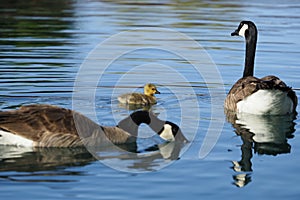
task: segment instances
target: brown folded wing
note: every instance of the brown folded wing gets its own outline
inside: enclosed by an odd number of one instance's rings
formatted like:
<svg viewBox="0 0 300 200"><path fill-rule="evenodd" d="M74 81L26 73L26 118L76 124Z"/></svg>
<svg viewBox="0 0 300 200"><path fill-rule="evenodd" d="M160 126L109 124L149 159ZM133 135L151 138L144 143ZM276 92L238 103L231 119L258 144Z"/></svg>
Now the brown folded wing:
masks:
<svg viewBox="0 0 300 200"><path fill-rule="evenodd" d="M261 89L276 89L287 92L287 94L292 100L294 104L294 111L295 111L297 103L297 97L294 91L289 87L281 80L278 77L274 76L267 76L260 79L252 76L248 76L240 79L235 83L229 92L226 98L225 103L224 105L226 110L236 111L237 107L237 103L252 94Z"/></svg>
<svg viewBox="0 0 300 200"><path fill-rule="evenodd" d="M78 113L71 110L49 105L30 105L26 106L23 106L18 110L0 112L0 129L10 132L28 139L33 141L40 142L50 141L50 138L52 138L51 143L56 142L57 146L72 146L73 143L80 143L80 138L78 135L78 131L81 137L88 137L97 129L101 129L101 127L86 117ZM80 124L75 125L75 121ZM54 136L58 140L54 141ZM64 145L59 143L65 143ZM51 146L51 144L45 146Z"/></svg>

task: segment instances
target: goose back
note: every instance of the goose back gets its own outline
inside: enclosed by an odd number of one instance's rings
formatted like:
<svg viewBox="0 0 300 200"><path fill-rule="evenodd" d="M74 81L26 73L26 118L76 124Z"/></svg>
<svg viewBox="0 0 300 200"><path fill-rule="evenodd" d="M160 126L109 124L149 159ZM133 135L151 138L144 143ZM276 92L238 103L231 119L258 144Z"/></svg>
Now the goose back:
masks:
<svg viewBox="0 0 300 200"><path fill-rule="evenodd" d="M259 90L278 90L283 92L292 100L293 104L293 109L292 107L293 112L296 112L297 101L297 97L295 93L292 89L292 88L287 86L284 82L277 77L272 75L270 75L260 79L253 76L250 76L244 77L238 80L233 86L229 92L225 100L225 109L236 112L237 111L237 104L241 101L245 99ZM261 102L257 102L258 104Z"/></svg>
<svg viewBox="0 0 300 200"><path fill-rule="evenodd" d="M106 142L110 141L114 143L125 143L130 138L130 134L117 127L102 127L80 113L67 109L50 105L30 105L26 106L22 106L20 109L16 110L0 112L0 129L30 140L34 142L33 146L46 147L69 147L100 144L106 141Z"/></svg>

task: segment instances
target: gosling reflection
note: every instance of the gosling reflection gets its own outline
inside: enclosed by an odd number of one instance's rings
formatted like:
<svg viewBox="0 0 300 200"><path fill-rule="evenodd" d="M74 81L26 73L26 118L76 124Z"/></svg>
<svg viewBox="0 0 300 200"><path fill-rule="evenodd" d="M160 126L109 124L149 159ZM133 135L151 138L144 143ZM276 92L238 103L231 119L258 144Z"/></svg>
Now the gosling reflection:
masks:
<svg viewBox="0 0 300 200"><path fill-rule="evenodd" d="M290 153L292 147L288 143L288 139L293 138L293 134L295 131L294 115L284 116L266 116L246 114L235 114L230 112L226 113L227 121L230 122L235 129L235 133L240 136L242 141L241 150L241 161L232 161L233 165L232 169L240 174L233 176L235 186L242 187L248 184L251 180L252 164L251 160L253 156L253 152L262 155L271 155L275 156L279 154Z"/></svg>

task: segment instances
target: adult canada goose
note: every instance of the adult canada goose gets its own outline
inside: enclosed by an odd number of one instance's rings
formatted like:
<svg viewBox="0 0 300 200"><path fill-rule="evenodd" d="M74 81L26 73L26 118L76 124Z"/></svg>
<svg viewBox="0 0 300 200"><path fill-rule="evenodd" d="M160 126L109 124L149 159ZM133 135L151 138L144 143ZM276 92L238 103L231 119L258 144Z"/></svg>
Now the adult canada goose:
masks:
<svg viewBox="0 0 300 200"><path fill-rule="evenodd" d="M258 31L254 23L250 21L242 21L237 28L230 36L241 36L245 37L246 44L245 63L243 77L234 84L226 98L225 103L225 109L240 113L248 113L262 115L282 115L296 113L297 99L295 92L276 76L267 76L260 79L253 76L255 55Z"/></svg>
<svg viewBox="0 0 300 200"><path fill-rule="evenodd" d="M119 96L118 99L120 103L125 104L146 105L156 104L156 96L155 98L154 94L160 94L155 85L151 83L147 83L144 87L144 94L140 93L127 93Z"/></svg>
<svg viewBox="0 0 300 200"><path fill-rule="evenodd" d="M0 112L0 144L5 145L31 146L36 147L65 147L88 146L92 146L101 145L107 143L121 144L135 142L137 137L138 127L141 123L146 123L162 138L169 141L177 139L175 140L187 141L180 129L176 124L168 121L163 121L159 119L154 115L147 111L138 111L131 114L130 116L119 122L118 126L110 127L100 126L80 113L67 109L50 105L28 105L16 110Z"/></svg>

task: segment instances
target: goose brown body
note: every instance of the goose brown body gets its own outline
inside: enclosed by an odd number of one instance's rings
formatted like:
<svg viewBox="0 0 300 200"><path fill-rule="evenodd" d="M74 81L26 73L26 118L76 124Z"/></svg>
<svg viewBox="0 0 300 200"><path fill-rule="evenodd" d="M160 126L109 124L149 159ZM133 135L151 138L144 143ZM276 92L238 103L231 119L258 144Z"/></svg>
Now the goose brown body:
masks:
<svg viewBox="0 0 300 200"><path fill-rule="evenodd" d="M0 129L6 131L33 141L33 146L42 147L71 147L89 145L94 145L98 143L111 142L116 144L129 142L129 141L132 136L127 132L117 127L106 127L100 126L80 113L67 109L50 105L30 105L26 106L22 106L20 109L16 110L0 112Z"/></svg>
<svg viewBox="0 0 300 200"><path fill-rule="evenodd" d="M246 98L259 90L280 90L286 93L289 98L293 101L293 109L292 107L293 112L296 112L297 100L298 102L297 97L295 93L292 89L292 88L287 86L284 82L277 77L272 75L261 78L262 79L258 78L251 76L244 77L238 80L233 86L229 92L225 100L225 109L232 111L237 112L237 103L245 99Z"/></svg>
<svg viewBox="0 0 300 200"><path fill-rule="evenodd" d="M175 137L182 141L187 141L180 129L177 125L171 122L158 119L155 115L147 111L136 111L126 118L120 121L117 126L108 127L99 125L78 112L56 106L48 105L39 105L29 105L20 107L20 109L0 112L0 144L9 145L20 145L14 140L17 139L22 138L27 141L25 146L21 141L23 146L46 147L68 147L91 146L110 144L123 144L136 142L139 125L143 123L147 124L162 138L166 140L170 138L175 140ZM12 138L13 141L8 140Z"/></svg>

